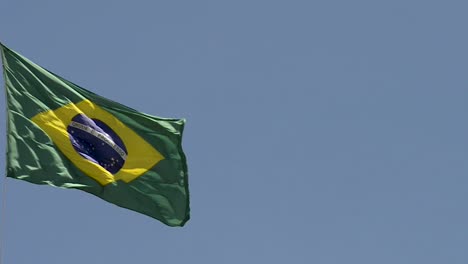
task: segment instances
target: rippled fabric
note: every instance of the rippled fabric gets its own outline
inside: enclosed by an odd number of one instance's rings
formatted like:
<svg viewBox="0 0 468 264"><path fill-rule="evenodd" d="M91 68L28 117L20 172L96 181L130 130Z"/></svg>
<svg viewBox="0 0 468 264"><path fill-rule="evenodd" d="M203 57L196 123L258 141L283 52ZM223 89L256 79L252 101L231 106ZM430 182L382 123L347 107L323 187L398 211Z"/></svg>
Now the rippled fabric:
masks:
<svg viewBox="0 0 468 264"><path fill-rule="evenodd" d="M88 91L35 64L16 52L0 44L7 99L8 126L7 131L7 176L37 184L44 184L57 187L79 189L97 196L113 204L153 217L170 226L183 226L189 218L189 199L187 165L181 143L185 120L161 118L142 113Z"/></svg>

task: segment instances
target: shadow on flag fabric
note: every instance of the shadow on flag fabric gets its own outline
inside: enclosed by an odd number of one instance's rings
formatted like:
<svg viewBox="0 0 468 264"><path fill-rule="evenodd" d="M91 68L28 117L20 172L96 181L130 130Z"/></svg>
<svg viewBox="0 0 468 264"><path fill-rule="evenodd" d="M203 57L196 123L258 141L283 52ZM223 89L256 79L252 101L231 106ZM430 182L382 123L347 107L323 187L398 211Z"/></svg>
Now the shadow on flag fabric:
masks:
<svg viewBox="0 0 468 264"><path fill-rule="evenodd" d="M16 52L0 44L6 91L8 124L7 131L7 176L37 184L45 184L58 187L79 189L92 194L114 204L155 218L170 226L183 226L189 218L189 197L186 159L182 149L181 143L185 120L161 118L145 114L90 92L35 64Z"/></svg>

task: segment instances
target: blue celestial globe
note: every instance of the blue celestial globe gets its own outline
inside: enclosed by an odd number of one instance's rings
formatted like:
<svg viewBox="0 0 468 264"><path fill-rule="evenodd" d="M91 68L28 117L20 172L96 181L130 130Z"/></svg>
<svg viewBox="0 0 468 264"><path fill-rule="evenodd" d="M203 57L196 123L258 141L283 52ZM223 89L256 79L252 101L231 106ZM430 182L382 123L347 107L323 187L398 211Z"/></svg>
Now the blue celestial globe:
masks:
<svg viewBox="0 0 468 264"><path fill-rule="evenodd" d="M99 165L108 171L113 174L117 173L124 165L128 152L123 142L116 132L103 122L97 119L92 119L83 114L77 114L72 120L67 129L71 143L76 151L84 158Z"/></svg>

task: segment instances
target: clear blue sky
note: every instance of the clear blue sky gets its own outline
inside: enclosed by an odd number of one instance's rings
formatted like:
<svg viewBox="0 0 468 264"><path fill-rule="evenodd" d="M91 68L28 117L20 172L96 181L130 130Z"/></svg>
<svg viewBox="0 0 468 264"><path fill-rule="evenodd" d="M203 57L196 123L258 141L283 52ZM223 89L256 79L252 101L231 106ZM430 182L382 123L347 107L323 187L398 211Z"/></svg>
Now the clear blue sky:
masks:
<svg viewBox="0 0 468 264"><path fill-rule="evenodd" d="M2 0L0 8L0 39L8 46L48 69L90 90L144 112L164 117L187 117L184 145L189 164L192 218L184 228L170 228L149 217L114 206L84 192L41 186L10 179L0 181L6 185L6 207L2 212L3 226L4 264L162 263L375 264L467 264L468 260L468 38L466 32L468 3L464 1L255 1L118 1ZM0 170L5 171L5 112L0 115Z"/></svg>

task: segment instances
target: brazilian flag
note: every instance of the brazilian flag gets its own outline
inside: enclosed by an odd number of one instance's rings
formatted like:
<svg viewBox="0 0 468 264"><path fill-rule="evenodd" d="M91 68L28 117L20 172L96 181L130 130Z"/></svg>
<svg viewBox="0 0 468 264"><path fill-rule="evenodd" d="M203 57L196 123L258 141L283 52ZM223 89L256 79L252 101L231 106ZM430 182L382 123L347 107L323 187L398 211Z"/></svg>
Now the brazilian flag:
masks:
<svg viewBox="0 0 468 264"><path fill-rule="evenodd" d="M170 226L183 226L189 218L189 197L186 159L182 149L181 143L185 120L160 118L140 112L95 94L35 64L16 52L0 44L2 56L7 102L7 176L37 184L44 184L58 187L78 189L92 194L118 206L139 212L159 220Z"/></svg>

